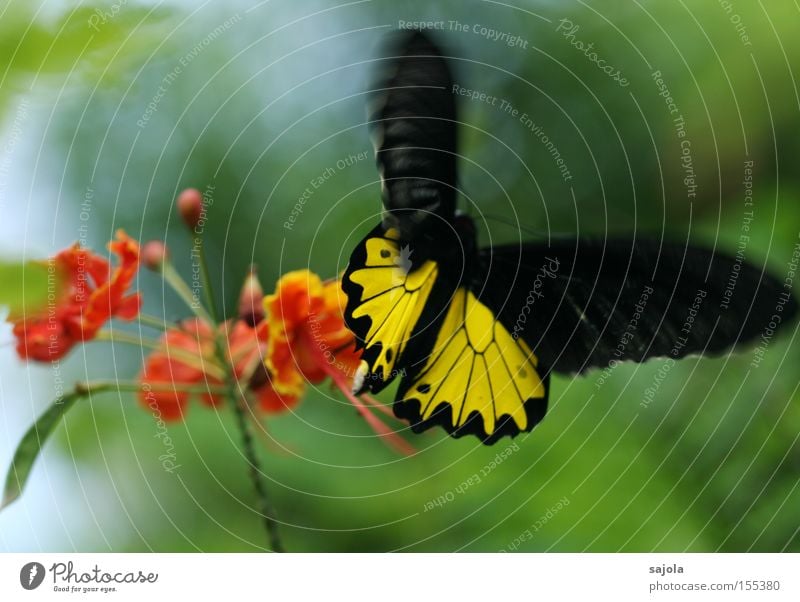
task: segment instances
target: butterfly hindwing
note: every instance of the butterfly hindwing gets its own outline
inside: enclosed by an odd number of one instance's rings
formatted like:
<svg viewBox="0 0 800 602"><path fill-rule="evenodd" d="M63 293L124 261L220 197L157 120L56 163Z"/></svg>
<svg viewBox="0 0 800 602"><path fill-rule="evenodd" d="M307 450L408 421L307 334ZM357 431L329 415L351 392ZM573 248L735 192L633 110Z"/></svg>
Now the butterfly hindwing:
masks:
<svg viewBox="0 0 800 602"><path fill-rule="evenodd" d="M484 443L491 444L501 437L531 430L544 416L547 404L548 381L539 374L537 358L523 340L515 340L491 309L482 303L471 290L460 286L454 294L429 356L419 367L406 375L401 382L394 408L396 416L409 420L414 431L419 432L437 424L456 437L468 434L476 434Z"/></svg>

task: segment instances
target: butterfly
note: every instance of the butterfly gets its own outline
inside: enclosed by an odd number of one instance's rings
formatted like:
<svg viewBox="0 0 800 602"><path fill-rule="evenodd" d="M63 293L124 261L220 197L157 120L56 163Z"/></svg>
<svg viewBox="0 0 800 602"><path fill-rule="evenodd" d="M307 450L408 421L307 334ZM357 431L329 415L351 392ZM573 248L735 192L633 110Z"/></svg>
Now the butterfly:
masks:
<svg viewBox="0 0 800 602"><path fill-rule="evenodd" d="M579 237L479 248L474 221L457 210L457 108L451 71L440 49L421 31L396 32L381 80L368 109L382 185L383 218L353 249L341 283L347 298L345 322L355 335L362 357L354 379L354 393L379 392L399 377L393 409L396 416L407 421L416 433L438 425L455 437L472 434L486 444L533 429L547 413L550 373L576 374L622 361L642 362L653 357L681 358L691 354L716 354L759 337L779 306L784 324L797 313L797 302L782 282L738 257L693 245L638 236L618 239Z"/></svg>

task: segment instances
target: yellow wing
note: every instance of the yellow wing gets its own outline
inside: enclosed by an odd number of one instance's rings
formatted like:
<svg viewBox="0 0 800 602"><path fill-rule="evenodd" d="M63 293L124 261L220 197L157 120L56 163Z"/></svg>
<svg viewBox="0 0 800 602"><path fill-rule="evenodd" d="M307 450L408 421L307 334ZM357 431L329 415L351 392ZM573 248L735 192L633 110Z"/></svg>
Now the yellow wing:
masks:
<svg viewBox="0 0 800 602"><path fill-rule="evenodd" d="M431 353L421 370L403 380L395 406L395 412L399 417L408 419L416 432L438 423L456 437L473 433L489 445L503 436L531 430L544 416L547 404L547 377L543 381L537 370L537 358L521 338L515 340L490 309L478 300L470 290L460 287L455 293Z"/></svg>
<svg viewBox="0 0 800 602"><path fill-rule="evenodd" d="M356 334L358 348L363 348L362 362L354 381L354 390L358 392L366 390L379 391L398 374L397 366L407 349L436 282L439 269L436 262L429 260L412 268L412 251L398 243L398 233L392 229L385 231L377 228L356 247L342 281L342 286L349 299L345 314L348 327Z"/></svg>

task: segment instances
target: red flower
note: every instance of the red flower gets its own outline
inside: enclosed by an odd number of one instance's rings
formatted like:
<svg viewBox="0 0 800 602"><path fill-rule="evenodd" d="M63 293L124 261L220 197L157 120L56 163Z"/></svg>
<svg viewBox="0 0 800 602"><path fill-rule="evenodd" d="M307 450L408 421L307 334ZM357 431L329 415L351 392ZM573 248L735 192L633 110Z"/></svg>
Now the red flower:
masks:
<svg viewBox="0 0 800 602"><path fill-rule="evenodd" d="M178 327L169 330L159 339L159 347L147 357L139 378L142 385L139 396L143 404L159 411L165 420L174 420L182 418L191 395L188 388L210 390L196 395L207 406L216 406L224 402L224 393L219 390L225 385L226 371L217 351L217 336L224 341L224 361L236 380L237 394L242 390L252 393L260 409L268 413L279 413L295 406L299 400L299 395L279 393L273 389L272 380L264 362L269 336L268 324L264 319L254 326L241 318L223 323L215 335L212 326L197 317L182 322ZM251 275L243 289L243 294L252 296L255 276ZM261 305L261 297L256 302Z"/></svg>
<svg viewBox="0 0 800 602"><path fill-rule="evenodd" d="M130 320L136 317L140 309L141 299L138 293L126 294L139 267L139 245L122 230L116 232L116 240L109 243L108 248L119 258L119 265L113 270L107 260L76 244L51 258L53 270L58 276L58 289L55 294L55 305L35 315L27 315L14 321L13 333L17 340L17 351L21 358L39 361L50 361L63 357L75 344L91 340L108 320L114 317Z"/></svg>
<svg viewBox="0 0 800 602"><path fill-rule="evenodd" d="M142 384L140 396L143 403L159 410L164 419L172 420L181 418L190 394L181 388L204 383L211 385L221 384L223 375L221 368L215 362L213 333L208 325L196 318L183 321L179 326L164 333L160 339L160 347L146 358L139 379ZM201 397L208 405L216 405L217 399L209 394ZM181 386L169 388L170 384Z"/></svg>

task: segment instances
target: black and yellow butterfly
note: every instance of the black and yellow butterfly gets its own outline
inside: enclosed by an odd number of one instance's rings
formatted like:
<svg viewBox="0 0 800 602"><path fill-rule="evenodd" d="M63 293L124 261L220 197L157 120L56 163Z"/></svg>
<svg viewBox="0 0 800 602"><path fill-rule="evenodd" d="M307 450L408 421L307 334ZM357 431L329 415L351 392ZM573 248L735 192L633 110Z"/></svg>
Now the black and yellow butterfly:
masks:
<svg viewBox="0 0 800 602"><path fill-rule="evenodd" d="M759 336L780 304L784 324L797 312L797 303L781 282L746 262L705 248L651 239L574 239L478 248L472 220L456 211L457 117L451 74L444 57L427 36L419 32L402 32L395 37L394 51L370 109L382 186L383 218L354 249L342 282L348 301L344 317L364 352L354 383L355 392L378 392L399 376L400 380L393 411L417 432L439 424L455 437L472 433L488 444L532 429L546 414L550 372L574 373L624 360L640 362L655 356L682 357L692 353L718 353Z"/></svg>

